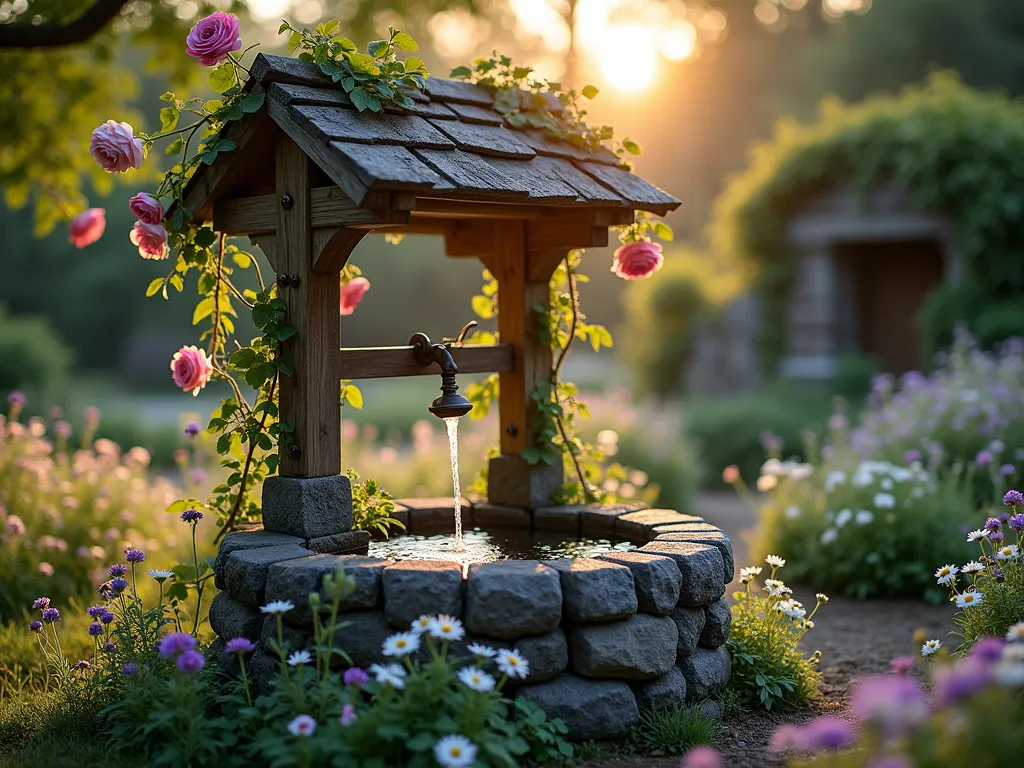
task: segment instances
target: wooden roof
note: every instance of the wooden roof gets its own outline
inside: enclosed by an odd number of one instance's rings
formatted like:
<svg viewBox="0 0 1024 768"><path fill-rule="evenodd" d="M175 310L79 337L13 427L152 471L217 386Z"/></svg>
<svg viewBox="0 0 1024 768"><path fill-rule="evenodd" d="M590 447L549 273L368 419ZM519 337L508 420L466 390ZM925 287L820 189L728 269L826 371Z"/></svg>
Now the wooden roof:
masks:
<svg viewBox="0 0 1024 768"><path fill-rule="evenodd" d="M510 128L494 109L491 91L469 83L429 77L425 92L410 92L416 103L410 110L387 104L383 113L357 112L345 92L314 65L291 58L260 54L252 65L249 87L266 90L265 107L224 131L239 144L238 150L225 153L190 182L188 207L195 211L207 210L227 189L218 179L217 165L252 164L251 154L261 155L268 144L256 139L276 127L285 132L355 204L368 207L383 193L403 192L422 197L537 206L636 209L663 214L678 207L680 201L620 166L614 154L604 148L596 152L552 137L539 130Z"/></svg>

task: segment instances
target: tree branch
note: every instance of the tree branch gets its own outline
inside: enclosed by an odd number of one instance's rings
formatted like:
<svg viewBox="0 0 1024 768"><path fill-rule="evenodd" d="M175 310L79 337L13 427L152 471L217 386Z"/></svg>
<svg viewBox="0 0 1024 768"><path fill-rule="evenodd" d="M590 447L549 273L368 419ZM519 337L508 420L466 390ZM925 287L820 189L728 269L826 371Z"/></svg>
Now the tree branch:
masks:
<svg viewBox="0 0 1024 768"><path fill-rule="evenodd" d="M0 25L0 48L44 48L69 46L83 43L99 32L112 20L117 16L129 0L97 0L78 19L62 24L51 23L36 25L19 23L15 24Z"/></svg>

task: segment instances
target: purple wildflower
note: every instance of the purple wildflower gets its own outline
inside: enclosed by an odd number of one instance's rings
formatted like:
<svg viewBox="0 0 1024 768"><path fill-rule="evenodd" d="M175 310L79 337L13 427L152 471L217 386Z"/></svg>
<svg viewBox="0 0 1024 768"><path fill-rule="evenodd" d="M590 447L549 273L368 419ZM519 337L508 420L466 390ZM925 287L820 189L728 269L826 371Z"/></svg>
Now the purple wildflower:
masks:
<svg viewBox="0 0 1024 768"><path fill-rule="evenodd" d="M904 454L903 459L905 464L911 464L917 462L921 460L921 452L916 449L910 449Z"/></svg>
<svg viewBox="0 0 1024 768"><path fill-rule="evenodd" d="M146 556L144 552L140 550L128 549L125 554L125 557L128 562L133 564L142 562L145 560Z"/></svg>
<svg viewBox="0 0 1024 768"><path fill-rule="evenodd" d="M190 437L194 437L198 435L200 429L199 425L195 422L189 422L184 429L185 434Z"/></svg>
<svg viewBox="0 0 1024 768"><path fill-rule="evenodd" d="M138 671L138 665L134 662L129 662L124 664L121 671L123 676L128 677L134 676Z"/></svg>
<svg viewBox="0 0 1024 768"><path fill-rule="evenodd" d="M203 518L204 514L200 511L195 509L188 509L183 512L180 517L182 521L191 524L196 523Z"/></svg>
<svg viewBox="0 0 1024 768"><path fill-rule="evenodd" d="M128 571L127 566L121 563L115 563L108 568L108 574L113 578L125 576Z"/></svg>
<svg viewBox="0 0 1024 768"><path fill-rule="evenodd" d="M1005 574L1002 568L995 564L992 568L992 575L997 583L1003 583L1005 580Z"/></svg>
<svg viewBox="0 0 1024 768"><path fill-rule="evenodd" d="M769 747L770 752L780 753L792 750L795 751L804 751L807 747L807 741L805 731L802 727L790 724L784 724L773 733Z"/></svg>
<svg viewBox="0 0 1024 768"><path fill-rule="evenodd" d="M178 670L183 673L188 674L195 674L205 666L205 658L202 653L196 650L186 650L178 656L176 664Z"/></svg>
<svg viewBox="0 0 1024 768"><path fill-rule="evenodd" d="M246 638L242 637L236 637L226 642L226 648L227 652L241 654L247 653L253 651L255 648L254 644Z"/></svg>
<svg viewBox="0 0 1024 768"><path fill-rule="evenodd" d="M57 608L48 608L42 612L42 620L47 623L51 623L60 619L60 613Z"/></svg>
<svg viewBox="0 0 1024 768"><path fill-rule="evenodd" d="M39 632L43 626L42 622L37 620L32 620L29 625L30 631L35 632Z"/></svg>
<svg viewBox="0 0 1024 768"><path fill-rule="evenodd" d="M837 751L851 744L854 739L854 732L848 723L836 717L821 717L808 724L805 732L808 748L815 750L822 750Z"/></svg>
<svg viewBox="0 0 1024 768"><path fill-rule="evenodd" d="M995 531L990 534L988 538L989 541L994 544L1001 544L1004 540L1004 534L1000 531Z"/></svg>
<svg viewBox="0 0 1024 768"><path fill-rule="evenodd" d="M993 455L988 449L984 449L978 453L975 459L975 463L980 467L984 467L990 465L993 460Z"/></svg>
<svg viewBox="0 0 1024 768"><path fill-rule="evenodd" d="M998 517L1001 523L1006 524L1010 518L1010 514L1007 512L1002 512Z"/></svg>
<svg viewBox="0 0 1024 768"><path fill-rule="evenodd" d="M340 724L344 727L348 727L356 721L357 717L355 706L351 703L347 703L343 708L342 713L339 719Z"/></svg>
<svg viewBox="0 0 1024 768"><path fill-rule="evenodd" d="M107 610L106 607L101 605L93 605L87 609L87 613L90 617L94 618L98 618L108 611Z"/></svg>
<svg viewBox="0 0 1024 768"><path fill-rule="evenodd" d="M984 524L983 528L991 532L995 532L1000 530L1002 525L1001 521L997 518L993 517L989 517Z"/></svg>
<svg viewBox="0 0 1024 768"><path fill-rule="evenodd" d="M361 687L367 683L369 679L368 674L362 668L354 667L346 670L343 676L343 681L345 685L354 685L358 687Z"/></svg>
<svg viewBox="0 0 1024 768"><path fill-rule="evenodd" d="M111 591L116 595L117 595L124 591L128 586L127 580L121 577L116 577L109 582Z"/></svg>
<svg viewBox="0 0 1024 768"><path fill-rule="evenodd" d="M990 683L990 674L988 665L978 659L968 658L951 667L941 667L935 673L933 683L933 691L936 699L941 706L949 706L985 688Z"/></svg>
<svg viewBox="0 0 1024 768"><path fill-rule="evenodd" d="M50 599L47 597L40 597L35 599L32 605L32 610L44 610L50 606Z"/></svg>
<svg viewBox="0 0 1024 768"><path fill-rule="evenodd" d="M8 395L7 402L13 408L23 408L26 402L26 396L20 391L13 391Z"/></svg>
<svg viewBox="0 0 1024 768"><path fill-rule="evenodd" d="M115 618L113 614L107 611L106 611L98 617L102 624L107 625L114 621Z"/></svg>
<svg viewBox="0 0 1024 768"><path fill-rule="evenodd" d="M722 768L723 763L718 752L710 746L702 745L690 749L684 756L681 764L682 768Z"/></svg>
<svg viewBox="0 0 1024 768"><path fill-rule="evenodd" d="M101 648L104 652L111 653L117 650L117 644L111 641L106 641Z"/></svg>
<svg viewBox="0 0 1024 768"><path fill-rule="evenodd" d="M1011 489L1006 492L1003 498L1003 504L1014 508L1019 507L1024 507L1024 495L1018 490Z"/></svg>
<svg viewBox="0 0 1024 768"><path fill-rule="evenodd" d="M88 635L95 637L103 634L104 630L102 624L93 622L89 625L88 630Z"/></svg>
<svg viewBox="0 0 1024 768"><path fill-rule="evenodd" d="M1017 513L1009 518L1008 523L1010 528L1015 531L1018 532L1024 531L1024 513Z"/></svg>
<svg viewBox="0 0 1024 768"><path fill-rule="evenodd" d="M873 724L891 738L898 737L906 731L917 727L927 720L929 712L926 699L920 687L909 677L901 675L868 676L856 683L852 691L850 709L855 717Z"/></svg>
<svg viewBox="0 0 1024 768"><path fill-rule="evenodd" d="M158 644L158 649L159 653L162 658L169 658L195 649L195 639L187 633L181 632L173 632L163 637Z"/></svg>
<svg viewBox="0 0 1024 768"><path fill-rule="evenodd" d="M1014 465L1010 464L1006 464L1001 466L999 471L1002 476L1006 477L1014 475L1016 473L1016 469Z"/></svg>
<svg viewBox="0 0 1024 768"><path fill-rule="evenodd" d="M91 663L86 660L80 660L75 663L73 668L76 670L85 670L91 668Z"/></svg>
<svg viewBox="0 0 1024 768"><path fill-rule="evenodd" d="M906 675L915 665L915 658L908 656L902 656L891 659L890 668L893 673L900 675Z"/></svg>
<svg viewBox="0 0 1024 768"><path fill-rule="evenodd" d="M1002 639L995 637L985 637L978 640L970 652L969 657L973 659L977 659L985 663L994 663L1001 659L1005 643Z"/></svg>

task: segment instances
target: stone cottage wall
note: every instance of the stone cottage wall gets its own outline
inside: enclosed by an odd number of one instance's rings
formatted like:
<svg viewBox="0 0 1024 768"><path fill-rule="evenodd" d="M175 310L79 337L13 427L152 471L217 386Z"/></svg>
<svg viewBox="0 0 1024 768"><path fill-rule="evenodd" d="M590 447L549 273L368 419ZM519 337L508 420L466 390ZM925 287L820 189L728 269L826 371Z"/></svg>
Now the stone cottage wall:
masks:
<svg viewBox="0 0 1024 768"><path fill-rule="evenodd" d="M734 567L730 540L721 530L699 518L668 510L591 506L551 507L531 512L482 504L471 507L469 524L484 527L512 523L565 532L567 537L612 537L643 544L637 551L613 552L593 558L512 561L472 564L465 570L453 562L408 560L398 562L356 554L325 554L309 550L312 540L263 530L240 531L224 537L215 566L215 582L220 591L210 609L210 624L219 637L215 651L223 653L223 641L240 635L260 644L250 662L250 675L260 685L277 671L278 660L265 652L266 641L276 633L276 620L262 615L257 608L272 600L291 600L297 608L285 615L285 640L291 651L311 647L312 616L308 598L341 560L356 589L344 602L336 641L357 667L382 662L382 641L423 614L446 613L463 619L468 637L449 651L459 655L470 641L520 649L530 662L530 676L509 692L536 702L552 716L564 719L574 740L622 737L645 710L683 703L713 702L701 705L715 711L713 700L729 680L731 662L725 646L732 617L723 596ZM402 505L413 530L435 511L428 505Z"/></svg>

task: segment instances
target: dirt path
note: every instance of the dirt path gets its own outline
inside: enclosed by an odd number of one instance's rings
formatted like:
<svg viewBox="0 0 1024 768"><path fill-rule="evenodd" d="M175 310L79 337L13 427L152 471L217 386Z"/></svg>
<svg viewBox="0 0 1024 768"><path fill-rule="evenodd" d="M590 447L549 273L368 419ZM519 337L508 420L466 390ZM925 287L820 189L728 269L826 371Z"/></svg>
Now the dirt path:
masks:
<svg viewBox="0 0 1024 768"><path fill-rule="evenodd" d="M822 701L811 713L752 713L725 720L715 747L722 753L725 764L731 768L764 768L785 765L767 750L771 735L780 724L803 722L825 712L843 715L850 684L859 677L887 671L891 658L916 653L911 635L919 628L924 628L929 636L945 640L953 628L952 611L946 606L931 606L911 601L856 601L834 596L818 613L815 629L805 638L806 651L822 651L821 671L823 676ZM734 544L737 568L748 563L743 533L753 525L753 514L733 494L702 495L696 506L697 512L729 534ZM587 761L586 768L679 768L679 757L632 757ZM814 585L792 585L797 599L813 604Z"/></svg>

